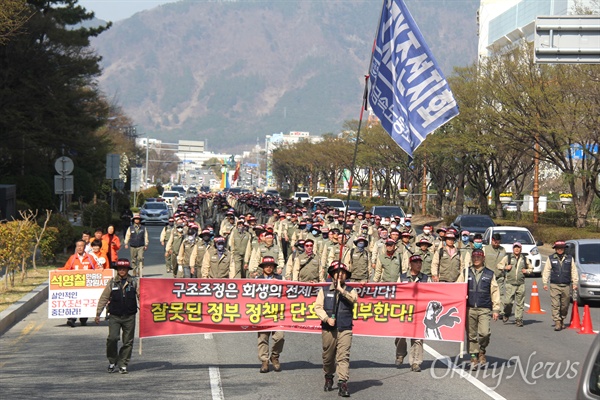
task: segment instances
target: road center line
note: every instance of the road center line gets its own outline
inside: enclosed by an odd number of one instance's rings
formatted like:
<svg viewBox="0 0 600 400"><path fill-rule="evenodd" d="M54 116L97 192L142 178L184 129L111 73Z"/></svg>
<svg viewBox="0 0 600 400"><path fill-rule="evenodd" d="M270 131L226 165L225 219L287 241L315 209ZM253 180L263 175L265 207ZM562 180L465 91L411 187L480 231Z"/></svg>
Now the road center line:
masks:
<svg viewBox="0 0 600 400"><path fill-rule="evenodd" d="M442 355L427 344L423 344L424 350L436 359L444 363L447 367L452 369L458 374L483 392L487 395L496 400L507 400L505 398L483 383L466 371L453 363L449 357L442 356Z"/></svg>
<svg viewBox="0 0 600 400"><path fill-rule="evenodd" d="M224 400L222 385L221 384L221 379L219 369L218 367L209 367L209 374L211 387L212 399L215 400Z"/></svg>

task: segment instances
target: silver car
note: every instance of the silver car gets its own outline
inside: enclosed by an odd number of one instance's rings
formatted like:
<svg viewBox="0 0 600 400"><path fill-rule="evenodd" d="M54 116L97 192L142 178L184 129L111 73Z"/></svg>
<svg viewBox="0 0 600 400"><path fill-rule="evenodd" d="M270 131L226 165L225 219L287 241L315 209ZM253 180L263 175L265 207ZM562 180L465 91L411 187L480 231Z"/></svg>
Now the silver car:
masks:
<svg viewBox="0 0 600 400"><path fill-rule="evenodd" d="M149 224L153 223L166 225L171 214L169 206L164 202L146 202L140 210L141 223L145 224Z"/></svg>
<svg viewBox="0 0 600 400"><path fill-rule="evenodd" d="M600 335L597 335L592 344L584 362L581 367L579 375L577 395L576 400L596 400L600 399Z"/></svg>
<svg viewBox="0 0 600 400"><path fill-rule="evenodd" d="M579 283L576 298L580 306L586 302L592 300L600 300L600 239L580 239L578 240L570 240L566 242L566 253L572 255L576 262L578 268L579 278Z"/></svg>

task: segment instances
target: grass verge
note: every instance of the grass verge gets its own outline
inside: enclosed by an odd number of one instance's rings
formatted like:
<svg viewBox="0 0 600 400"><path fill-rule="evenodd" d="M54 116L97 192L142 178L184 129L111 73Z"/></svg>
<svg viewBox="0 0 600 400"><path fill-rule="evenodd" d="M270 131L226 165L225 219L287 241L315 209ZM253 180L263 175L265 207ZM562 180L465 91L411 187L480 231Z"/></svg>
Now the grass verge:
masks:
<svg viewBox="0 0 600 400"><path fill-rule="evenodd" d="M30 267L27 271L27 277L21 282L20 273L14 279L15 283L14 287L10 287L6 288L6 277L3 277L0 283L0 312L4 311L13 304L29 293L39 285L48 280L48 275L50 270L53 270L62 265L59 259L55 265L38 266L36 270ZM61 261L64 263L66 259Z"/></svg>

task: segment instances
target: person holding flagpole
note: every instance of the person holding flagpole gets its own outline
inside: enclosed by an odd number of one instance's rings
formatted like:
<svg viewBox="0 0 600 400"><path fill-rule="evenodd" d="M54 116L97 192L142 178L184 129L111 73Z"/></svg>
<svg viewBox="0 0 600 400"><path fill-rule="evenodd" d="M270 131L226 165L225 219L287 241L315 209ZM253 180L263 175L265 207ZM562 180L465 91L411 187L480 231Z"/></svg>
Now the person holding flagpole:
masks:
<svg viewBox="0 0 600 400"><path fill-rule="evenodd" d="M347 384L349 377L349 368L350 350L352 342L353 310L358 298L356 290L345 285L347 280L351 278L351 272L346 265L336 260L332 262L327 272L333 281L330 285L321 289L318 294L314 304L314 309L322 324L323 369L325 376L324 391L331 391L333 387L333 378L336 370L338 374L338 395L342 397L350 397Z"/></svg>

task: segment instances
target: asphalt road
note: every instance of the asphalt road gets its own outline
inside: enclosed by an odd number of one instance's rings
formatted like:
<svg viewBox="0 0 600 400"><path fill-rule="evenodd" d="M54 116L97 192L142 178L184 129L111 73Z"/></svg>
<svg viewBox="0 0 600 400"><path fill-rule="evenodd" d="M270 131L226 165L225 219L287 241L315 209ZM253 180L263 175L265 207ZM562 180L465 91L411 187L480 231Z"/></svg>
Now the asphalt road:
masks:
<svg viewBox="0 0 600 400"><path fill-rule="evenodd" d="M62 320L47 318L47 302L0 337L0 392L3 399L68 398L224 399L316 399L337 398L337 392L322 392L323 377L321 367L320 335L311 334L287 333L284 351L281 357L283 372L260 374L255 334L237 333L144 339L140 356L140 340L136 339L129 375L111 374L106 373L105 340L108 332L107 323L71 328ZM580 335L571 330L554 332L552 326L549 295L542 290L540 296L542 307L548 313L541 315L525 315L525 328L518 328L512 323L493 322L491 343L488 349L489 368L472 373L460 368L448 368L441 359L448 355L453 363L467 362L466 358L455 360L460 345L453 343L427 342L422 373L411 372L406 364L399 369L394 366L394 339L385 338L355 337L353 341L349 388L354 398L396 399L401 396L419 399L437 399L450 396L461 399L571 399L575 396L580 364L596 335ZM158 241L160 227L150 227L151 246L146 254L145 276L166 276L162 260L162 249ZM592 307L591 314L595 325L600 325L600 308ZM529 303L531 283L536 280L541 288L541 278L529 278L527 282L527 303Z"/></svg>

